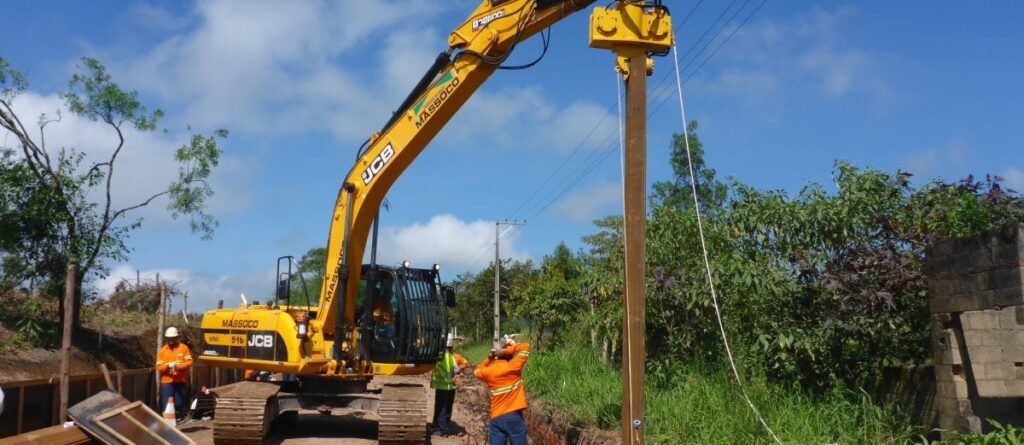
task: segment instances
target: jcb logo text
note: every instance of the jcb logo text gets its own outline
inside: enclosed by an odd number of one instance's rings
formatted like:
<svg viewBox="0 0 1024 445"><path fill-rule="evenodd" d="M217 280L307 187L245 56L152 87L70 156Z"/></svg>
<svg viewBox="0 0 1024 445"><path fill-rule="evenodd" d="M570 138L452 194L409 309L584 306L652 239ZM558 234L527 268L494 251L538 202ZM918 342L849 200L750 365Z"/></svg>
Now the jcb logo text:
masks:
<svg viewBox="0 0 1024 445"><path fill-rule="evenodd" d="M268 348L273 346L273 337L270 335L252 335L249 340L248 346L253 347L263 347Z"/></svg>
<svg viewBox="0 0 1024 445"><path fill-rule="evenodd" d="M378 156L372 160L367 168L362 172L361 177L365 185L368 185L372 180L393 156L394 154L394 150L391 144L388 144Z"/></svg>

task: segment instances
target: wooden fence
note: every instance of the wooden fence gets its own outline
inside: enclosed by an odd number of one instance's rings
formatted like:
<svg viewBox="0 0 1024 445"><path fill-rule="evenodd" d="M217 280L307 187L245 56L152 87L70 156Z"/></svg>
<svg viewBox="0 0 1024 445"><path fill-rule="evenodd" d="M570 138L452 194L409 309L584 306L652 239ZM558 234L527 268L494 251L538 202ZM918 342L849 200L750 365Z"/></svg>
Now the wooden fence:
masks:
<svg viewBox="0 0 1024 445"><path fill-rule="evenodd" d="M4 383L0 383L5 395L4 411L0 416L0 438L11 436L55 425L59 422L60 396L60 379L55 377L51 379L42 379ZM116 390L129 400L139 400L161 413L163 408L158 405L157 389L154 368L149 368L111 371L111 378ZM211 388L235 382L241 379L241 371L210 367L196 361L190 374L188 394L192 394L203 386ZM70 376L68 406L72 406L106 388L105 378L102 373Z"/></svg>

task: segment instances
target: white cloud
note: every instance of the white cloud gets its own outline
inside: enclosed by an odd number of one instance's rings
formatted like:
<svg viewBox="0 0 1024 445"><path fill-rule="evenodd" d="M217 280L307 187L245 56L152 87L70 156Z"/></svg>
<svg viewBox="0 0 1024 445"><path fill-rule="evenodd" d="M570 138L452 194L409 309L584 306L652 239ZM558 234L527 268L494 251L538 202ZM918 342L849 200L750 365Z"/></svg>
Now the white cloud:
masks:
<svg viewBox="0 0 1024 445"><path fill-rule="evenodd" d="M131 6L128 12L132 19L137 22L144 23L149 29L172 30L177 30L182 28L188 24L188 17L177 17L165 10L155 6L144 4L136 4Z"/></svg>
<svg viewBox="0 0 1024 445"><path fill-rule="evenodd" d="M621 214L622 192L622 185L618 183L602 183L593 185L574 191L566 196L551 208L550 213L577 223L588 223L601 216L601 212L610 210L613 204L619 205L615 211Z"/></svg>
<svg viewBox="0 0 1024 445"><path fill-rule="evenodd" d="M771 73L753 70L749 71L732 68L728 68L721 71L717 77L705 84L701 85L701 90L720 95L743 96L753 98L762 98L775 95L778 91L779 79ZM675 86L674 83L667 86L672 90L674 95Z"/></svg>
<svg viewBox="0 0 1024 445"><path fill-rule="evenodd" d="M339 2L313 1L295 3L218 0L196 4L196 26L172 36L140 57L122 63L119 67L136 88L159 95L164 102L184 106L186 121L213 127L225 127L260 134L298 134L313 130L327 130L341 137L365 137L379 126L404 93L409 90L444 44L443 36L421 24L446 7L422 0ZM385 41L380 51L367 51L371 47L381 47L379 41Z"/></svg>
<svg viewBox="0 0 1024 445"><path fill-rule="evenodd" d="M963 165L965 163L968 151L968 147L965 141L954 141L944 146L930 149L916 151L911 153L904 158L903 163L907 171L922 178L939 174L949 170L949 168Z"/></svg>
<svg viewBox="0 0 1024 445"><path fill-rule="evenodd" d="M494 223L490 221L464 221L450 214L435 215L427 222L398 227L382 227L378 254L380 264L397 264L407 259L416 267L425 267L438 262L446 271L446 280L466 270L478 270L490 263L494 253ZM265 301L272 295L274 288L274 269L226 275L219 275L182 268L164 267L138 271L132 264L122 263L111 268L109 275L92 282L102 299L112 294L117 283L124 279L134 282L138 273L142 280L152 281L158 272L163 281L174 285L179 290L189 292L189 311L202 311L215 307L218 300L224 300L226 306L238 305L239 295L244 293L250 302L254 300ZM512 230L503 234L501 241L501 257L522 260L530 259L530 255L519 246L517 231ZM174 302L175 310L180 310L180 302Z"/></svg>
<svg viewBox="0 0 1024 445"><path fill-rule="evenodd" d="M408 259L416 268L438 263L444 267L446 279L452 279L456 273L483 268L492 260L494 252L494 223L490 221L464 221L450 214L435 215L427 222L398 227L382 227L378 254L380 264L396 264ZM109 275L92 281L101 298L107 298L121 280L135 281L138 274L143 281L152 281L158 273L163 281L173 285L183 292L189 292L189 312L200 312L215 307L218 300L223 300L226 306L238 305L240 294L244 293L249 301L266 301L273 294L275 270L271 269L226 275L219 275L182 268L166 267L139 270L131 264L123 263L111 268ZM501 239L501 257L528 260L531 256L519 246L517 231L512 230L504 233ZM180 310L182 302L176 301L171 303L174 311Z"/></svg>
<svg viewBox="0 0 1024 445"><path fill-rule="evenodd" d="M134 283L138 275L144 281L154 281L156 274L160 275L161 281L172 285L182 292L188 292L188 312L199 312L214 308L219 300L223 300L226 307L237 306L240 294L245 294L249 302L258 301L264 302L271 296L274 289L274 270L270 269L243 274L222 276L176 268L159 268L139 271L130 264L121 264L111 269L109 277L96 280L94 284L101 298L105 298L113 292L116 284L123 279ZM183 301L172 301L172 311L179 311L182 307Z"/></svg>
<svg viewBox="0 0 1024 445"><path fill-rule="evenodd" d="M469 270L477 270L487 265L494 254L494 221L463 221L450 214L435 215L425 224L418 223L401 227L382 227L378 250L381 264L396 264L408 259L416 268L438 263L446 270L456 273ZM510 231L501 238L501 258L528 259L529 255L518 246L516 231Z"/></svg>
<svg viewBox="0 0 1024 445"><path fill-rule="evenodd" d="M745 97L750 101L761 102L766 95L781 94L781 86L791 86L798 89L813 87L823 96L829 98L840 98L855 94L868 94L875 100L888 98L892 94L884 75L883 63L875 52L845 42L843 27L858 16L850 9L843 8L833 11L815 10L810 13L783 20L765 19L740 29L719 57L727 61L728 68L698 77L698 86L734 96Z"/></svg>
<svg viewBox="0 0 1024 445"><path fill-rule="evenodd" d="M1020 193L1024 193L1024 171L1014 167L1010 167L1003 171L1000 175L1005 181L1006 186Z"/></svg>
<svg viewBox="0 0 1024 445"><path fill-rule="evenodd" d="M164 190L177 177L178 165L173 157L174 152L189 136L184 133L141 132L127 125L123 128L125 144L115 163L111 190L114 210L142 202L154 194ZM54 94L44 96L33 92L27 92L15 98L13 106L15 112L30 130L36 141L40 141L37 122L40 115L44 114L51 120L61 115L60 121L48 123L45 129L45 143L52 158L63 149L72 149L86 155L82 170L93 164L107 161L116 148L117 140L115 131L107 125L79 117L66 110L61 99ZM216 217L240 211L246 207L252 198L248 184L256 168L248 161L234 156L226 155L221 158L221 164L214 171L211 180L215 194L209 203L209 212ZM166 210L166 199L160 199L137 211L127 214L128 218L144 217L148 221L167 224L171 219ZM102 185L90 191L95 202L103 199L104 190ZM0 144L9 146L15 143L4 130Z"/></svg>
<svg viewBox="0 0 1024 445"><path fill-rule="evenodd" d="M840 97L845 95L856 88L859 82L864 82L863 75L871 69L871 56L864 51L856 49L838 49L821 46L812 49L799 57L799 62L801 67L817 75L822 83L821 88L829 97Z"/></svg>
<svg viewBox="0 0 1024 445"><path fill-rule="evenodd" d="M426 23L450 6L421 0L338 2L313 1L294 3L216 0L199 3L193 14L195 24L172 35L142 55L114 66L133 87L158 96L162 102L184 108L184 121L207 127L223 127L259 135L292 135L324 130L342 141L361 141L380 128L446 45L445 35ZM484 137L506 148L527 145L562 151L573 148L604 115L606 108L584 101L556 107L538 88L520 88L496 92L480 91L473 96L448 131L477 139ZM170 20L158 12L145 8L135 13L162 23ZM614 119L605 119L605 124L614 126Z"/></svg>
<svg viewBox="0 0 1024 445"><path fill-rule="evenodd" d="M608 112L606 107L587 100L573 102L561 108L548 101L539 87L505 89L496 92L482 91L472 96L450 126L448 137L458 140L473 140L489 148L551 151L564 153L574 149L589 135L584 148L590 150L597 149L607 136L616 130L616 115ZM485 139L477 138L482 132L486 135Z"/></svg>

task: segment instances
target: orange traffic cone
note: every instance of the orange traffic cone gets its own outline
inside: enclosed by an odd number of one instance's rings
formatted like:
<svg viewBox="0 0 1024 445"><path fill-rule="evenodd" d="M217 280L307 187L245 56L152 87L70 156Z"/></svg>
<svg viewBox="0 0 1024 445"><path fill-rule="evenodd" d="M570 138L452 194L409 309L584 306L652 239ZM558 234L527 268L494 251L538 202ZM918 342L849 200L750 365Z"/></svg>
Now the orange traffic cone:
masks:
<svg viewBox="0 0 1024 445"><path fill-rule="evenodd" d="M176 427L176 415L174 401L174 396L169 397L163 413L163 417L166 423L173 427Z"/></svg>

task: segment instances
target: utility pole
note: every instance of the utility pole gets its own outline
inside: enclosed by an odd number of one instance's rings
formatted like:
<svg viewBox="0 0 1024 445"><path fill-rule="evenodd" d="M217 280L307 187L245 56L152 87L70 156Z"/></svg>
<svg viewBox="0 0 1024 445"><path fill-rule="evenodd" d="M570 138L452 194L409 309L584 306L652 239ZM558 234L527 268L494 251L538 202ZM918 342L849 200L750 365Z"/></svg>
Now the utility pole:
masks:
<svg viewBox="0 0 1024 445"><path fill-rule="evenodd" d="M62 423L68 420L69 387L70 383L69 371L70 363L70 350L72 341L73 321L73 314L75 310L75 285L77 272L77 268L75 264L69 263L67 267L65 281L64 312L61 355L60 376L60 420ZM19 404L24 403L19 399Z"/></svg>
<svg viewBox="0 0 1024 445"><path fill-rule="evenodd" d="M652 53L665 53L671 49L673 42L671 21L667 9L636 2L619 0L613 8L595 8L590 21L590 47L608 49L616 53L616 68L626 80L626 101L624 195L625 292L623 330L623 390L621 420L622 443L632 445L644 444L645 428L644 412L645 315L646 158L646 79L653 71Z"/></svg>
<svg viewBox="0 0 1024 445"><path fill-rule="evenodd" d="M500 225L507 225L512 226L521 225L525 225L526 221L511 220L495 221L495 252L494 275L495 279L494 296L494 317L493 344L494 348L499 347L498 342L500 334L500 235Z"/></svg>
<svg viewBox="0 0 1024 445"><path fill-rule="evenodd" d="M158 357L163 344L164 329L166 306L166 296L164 287L161 282L159 273L157 272L155 282L159 300L159 307L157 315L158 319L158 330L156 338L156 353ZM156 401L154 404L158 409L162 409L159 406L161 398L160 377L160 373L158 367L154 366L154 375L156 391Z"/></svg>

